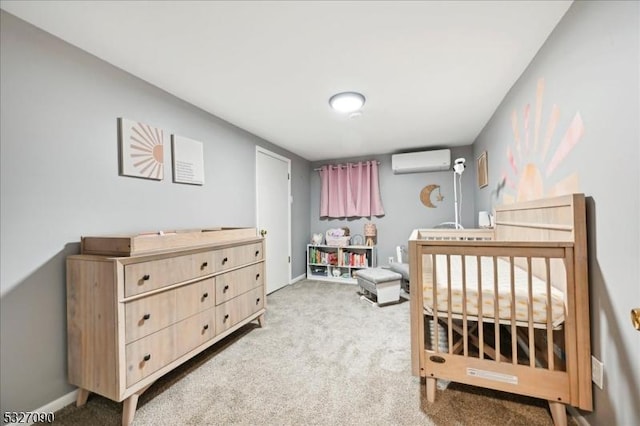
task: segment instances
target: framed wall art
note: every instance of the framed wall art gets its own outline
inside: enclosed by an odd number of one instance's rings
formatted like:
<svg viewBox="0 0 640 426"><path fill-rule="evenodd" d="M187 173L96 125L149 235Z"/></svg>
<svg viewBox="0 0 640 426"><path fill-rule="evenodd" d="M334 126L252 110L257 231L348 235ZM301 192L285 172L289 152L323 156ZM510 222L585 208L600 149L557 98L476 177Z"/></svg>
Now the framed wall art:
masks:
<svg viewBox="0 0 640 426"><path fill-rule="evenodd" d="M485 150L477 159L477 179L479 188L482 188L488 185L488 170L487 157L487 153Z"/></svg>
<svg viewBox="0 0 640 426"><path fill-rule="evenodd" d="M173 176L173 183L183 183L197 185L204 185L203 143L184 137L173 134L172 139Z"/></svg>
<svg viewBox="0 0 640 426"><path fill-rule="evenodd" d="M165 138L163 130L146 124L123 118L118 118L118 125L119 147L119 175L158 180L164 179L164 140Z"/></svg>

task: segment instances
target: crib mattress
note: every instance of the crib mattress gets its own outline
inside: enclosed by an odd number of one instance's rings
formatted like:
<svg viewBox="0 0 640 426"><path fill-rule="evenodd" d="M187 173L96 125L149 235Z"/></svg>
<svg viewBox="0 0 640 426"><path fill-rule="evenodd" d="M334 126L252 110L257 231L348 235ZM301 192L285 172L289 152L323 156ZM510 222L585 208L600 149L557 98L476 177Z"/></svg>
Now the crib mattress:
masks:
<svg viewBox="0 0 640 426"><path fill-rule="evenodd" d="M480 289L482 294L482 318L486 319L495 317L494 301L496 300L494 281L493 259L489 257L481 257L481 264L482 274L480 287L478 283L477 262L475 256L466 256L466 315L476 318L479 314L478 306ZM511 303L510 264L506 260L497 259L498 291L498 314L500 320L511 320ZM529 304L528 275L526 271L516 266L514 270L515 286L515 319L519 322L529 322ZM461 256L451 256L451 310L453 314L463 315L462 263ZM533 275L532 280L533 312L533 323L546 325L548 304L547 295L547 284ZM448 311L448 274L445 255L436 255L437 309L439 313ZM565 315L564 300L564 293L551 286L551 316L553 327L557 327L564 322ZM429 280L425 279L423 287L424 307L428 314L433 314L433 290Z"/></svg>

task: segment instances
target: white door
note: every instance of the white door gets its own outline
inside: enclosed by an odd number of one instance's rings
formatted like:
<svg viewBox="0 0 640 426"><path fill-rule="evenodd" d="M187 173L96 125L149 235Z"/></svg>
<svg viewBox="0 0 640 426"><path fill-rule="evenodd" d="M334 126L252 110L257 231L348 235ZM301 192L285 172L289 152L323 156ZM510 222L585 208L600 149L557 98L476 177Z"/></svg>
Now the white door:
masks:
<svg viewBox="0 0 640 426"><path fill-rule="evenodd" d="M266 292L271 293L289 284L291 279L290 244L291 239L290 220L291 213L290 192L290 160L260 147L256 147L257 228L266 238Z"/></svg>

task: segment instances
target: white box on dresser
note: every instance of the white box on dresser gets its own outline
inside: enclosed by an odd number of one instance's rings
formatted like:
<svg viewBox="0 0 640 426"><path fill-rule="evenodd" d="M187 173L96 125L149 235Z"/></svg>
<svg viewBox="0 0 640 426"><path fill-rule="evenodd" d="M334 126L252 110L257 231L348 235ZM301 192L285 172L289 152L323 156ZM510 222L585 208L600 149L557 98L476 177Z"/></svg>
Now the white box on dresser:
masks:
<svg viewBox="0 0 640 426"><path fill-rule="evenodd" d="M182 232L179 237L162 235L145 236L145 250L133 251L126 237L84 237L82 247L91 247L90 254L70 256L67 260L67 313L69 382L79 387L77 405L83 405L91 391L115 401L124 401L122 424L127 426L133 420L138 398L155 380L234 331L256 319L263 327L266 308L265 292L264 241L254 229L221 230L219 240L215 237L216 230ZM105 248L105 255L99 255L101 243ZM140 236L132 236L130 241L134 242Z"/></svg>

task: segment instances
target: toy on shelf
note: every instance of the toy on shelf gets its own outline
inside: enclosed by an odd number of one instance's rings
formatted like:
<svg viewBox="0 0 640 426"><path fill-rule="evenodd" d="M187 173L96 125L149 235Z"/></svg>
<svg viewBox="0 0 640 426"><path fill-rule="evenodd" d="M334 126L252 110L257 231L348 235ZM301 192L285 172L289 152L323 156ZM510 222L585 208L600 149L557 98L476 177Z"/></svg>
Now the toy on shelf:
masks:
<svg viewBox="0 0 640 426"><path fill-rule="evenodd" d="M366 223L364 226L364 233L365 237L367 237L366 241L366 245L369 246L374 246L375 244L374 239L377 235L377 229L375 224L373 223Z"/></svg>

